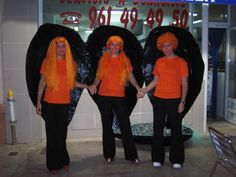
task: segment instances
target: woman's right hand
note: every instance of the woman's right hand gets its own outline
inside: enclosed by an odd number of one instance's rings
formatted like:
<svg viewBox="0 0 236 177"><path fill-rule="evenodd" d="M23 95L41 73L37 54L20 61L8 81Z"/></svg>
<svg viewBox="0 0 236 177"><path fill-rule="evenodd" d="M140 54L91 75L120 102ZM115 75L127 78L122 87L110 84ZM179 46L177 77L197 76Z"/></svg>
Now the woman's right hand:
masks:
<svg viewBox="0 0 236 177"><path fill-rule="evenodd" d="M36 112L39 116L40 115L42 114L41 109L42 111L42 105L39 101L39 103L37 103L36 108Z"/></svg>
<svg viewBox="0 0 236 177"><path fill-rule="evenodd" d="M146 93L146 89L145 88L141 88L137 90L137 98L143 98Z"/></svg>
<svg viewBox="0 0 236 177"><path fill-rule="evenodd" d="M42 106L41 102L44 90L46 84L45 82L45 78L43 74L41 74L41 75L38 87L37 98L36 113L40 115L42 114L41 109L42 111Z"/></svg>

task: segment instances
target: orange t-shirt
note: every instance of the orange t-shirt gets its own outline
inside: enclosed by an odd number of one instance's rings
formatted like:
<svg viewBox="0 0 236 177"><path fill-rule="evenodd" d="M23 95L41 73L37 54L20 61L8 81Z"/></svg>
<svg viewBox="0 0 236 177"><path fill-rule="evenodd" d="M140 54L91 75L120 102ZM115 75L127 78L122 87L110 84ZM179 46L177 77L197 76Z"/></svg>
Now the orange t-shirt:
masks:
<svg viewBox="0 0 236 177"><path fill-rule="evenodd" d="M45 101L49 103L64 104L70 103L70 90L68 86L67 85L67 77L66 66L66 62L63 58L63 60L57 60L57 66L59 81L58 89L57 90L53 90L49 89L46 87L44 98L44 102ZM41 67L40 73L43 74L44 74L45 70L45 63L44 61Z"/></svg>
<svg viewBox="0 0 236 177"><path fill-rule="evenodd" d="M111 56L108 67L106 68L107 70L105 73L104 77L102 79L99 89L98 94L102 96L107 96L124 97L125 95L125 83L121 83L120 79L121 77L122 69L122 65L119 59L117 58L112 58ZM127 64L127 68L129 73L132 72L133 69L131 64L128 58L127 58L126 62Z"/></svg>
<svg viewBox="0 0 236 177"><path fill-rule="evenodd" d="M157 85L155 89L154 96L162 98L180 98L181 96L181 87L182 77L187 77L188 75L188 67L187 62L183 59L177 56L177 57L170 59L163 57L157 60L154 67L153 73L154 75L158 75L158 80Z"/></svg>

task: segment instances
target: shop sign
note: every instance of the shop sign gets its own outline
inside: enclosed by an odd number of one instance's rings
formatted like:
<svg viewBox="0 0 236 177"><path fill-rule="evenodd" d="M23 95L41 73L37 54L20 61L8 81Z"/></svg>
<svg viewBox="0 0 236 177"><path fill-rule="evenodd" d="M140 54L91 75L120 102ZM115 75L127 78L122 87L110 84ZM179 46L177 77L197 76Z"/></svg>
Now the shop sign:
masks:
<svg viewBox="0 0 236 177"><path fill-rule="evenodd" d="M186 2L195 3L203 3L218 4L232 5L236 5L236 0L154 0L152 1L167 2L184 2L188 3ZM150 1L148 0L146 0L148 1ZM153 0L150 0L151 1Z"/></svg>
<svg viewBox="0 0 236 177"><path fill-rule="evenodd" d="M133 0L133 3L136 4L140 3L143 4L150 3L161 2L159 3L164 2L175 2L192 3L205 3L218 4L235 5L236 5L236 1L234 0ZM61 0L61 2L65 2L74 3L74 2L79 3L87 3L85 2L92 3L99 3L104 2L105 4L110 2L108 1L110 0ZM125 0L120 0L120 2L125 2Z"/></svg>
<svg viewBox="0 0 236 177"><path fill-rule="evenodd" d="M148 7L148 9L146 10L143 18L145 22L151 30L155 26L163 26L164 17L169 16L173 19L169 21L169 25L175 26L183 28L186 28L188 24L188 16L189 18L188 6L186 3L180 2L175 3L171 2L148 1L146 0L136 0L130 1L133 6L125 7L125 0L117 0L117 4L124 5L123 9L119 10L120 13L119 20L125 29L129 26L132 31L135 27L139 18L139 10L142 10L143 7ZM87 18L89 21L89 28L93 29L98 26L107 25L111 25L111 21L113 17L113 12L117 12L117 9L113 9L113 6L110 5L111 2L109 0L59 0L60 5L66 5L70 4L71 5L76 6L90 5L89 10L88 8L87 14L83 14L78 11L69 11L61 12L60 16L62 19L64 25L69 24L79 24L83 18ZM166 14L166 8L172 8L172 14Z"/></svg>

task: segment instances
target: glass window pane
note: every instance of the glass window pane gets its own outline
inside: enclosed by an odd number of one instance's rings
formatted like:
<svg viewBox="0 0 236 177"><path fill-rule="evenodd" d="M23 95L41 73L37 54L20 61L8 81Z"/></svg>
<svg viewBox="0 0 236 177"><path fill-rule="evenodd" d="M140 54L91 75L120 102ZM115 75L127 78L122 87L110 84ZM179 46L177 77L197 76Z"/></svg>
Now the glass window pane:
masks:
<svg viewBox="0 0 236 177"><path fill-rule="evenodd" d="M199 46L201 49L202 44L201 46L202 40L202 4L193 4L193 35Z"/></svg>
<svg viewBox="0 0 236 177"><path fill-rule="evenodd" d="M230 47L229 52L230 50L229 56L230 60L229 67L229 89L228 91L229 97L236 98L236 74L235 70L236 66L236 30L234 30L230 32L230 45L229 45Z"/></svg>
<svg viewBox="0 0 236 177"><path fill-rule="evenodd" d="M231 7L230 5L230 26L232 27L236 27L236 5L232 5Z"/></svg>
<svg viewBox="0 0 236 177"><path fill-rule="evenodd" d="M227 5L220 5L210 4L209 7L209 22L227 22L228 17L227 12L228 12L227 9Z"/></svg>

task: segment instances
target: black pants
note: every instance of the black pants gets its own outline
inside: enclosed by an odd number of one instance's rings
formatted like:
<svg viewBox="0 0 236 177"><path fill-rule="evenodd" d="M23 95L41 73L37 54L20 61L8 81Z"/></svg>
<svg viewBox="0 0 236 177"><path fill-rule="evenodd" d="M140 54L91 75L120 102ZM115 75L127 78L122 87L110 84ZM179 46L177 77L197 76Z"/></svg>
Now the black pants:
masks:
<svg viewBox="0 0 236 177"><path fill-rule="evenodd" d="M57 170L61 169L64 165L69 165L69 161L70 161L66 146L67 131L67 127L68 123L67 122L69 105L67 104L53 104L45 103L44 101L42 111L42 116L45 121L46 131L46 136L47 140L46 147L46 165L49 170Z"/></svg>
<svg viewBox="0 0 236 177"><path fill-rule="evenodd" d="M178 112L178 106L180 102L180 99L163 99L155 97L153 99L153 105L154 121L153 119L154 125L154 134L152 146L152 160L153 162L157 162L164 163L165 158L164 139L163 135L163 131L165 124L165 119L167 114L167 120L169 125L171 129L171 139L170 150L169 159L172 164L174 163L183 164L184 162L184 147L182 133L182 118L181 118L179 113Z"/></svg>
<svg viewBox="0 0 236 177"><path fill-rule="evenodd" d="M103 154L105 158L114 158L116 153L115 138L112 127L113 117L113 109L117 115L117 116L120 126L122 141L124 149L124 153L126 161L127 160L133 160L137 158L138 158L137 151L133 139L130 122L129 117L129 113L127 104L125 98L121 97L114 97L98 96L98 100L97 101L101 116L103 129Z"/></svg>

